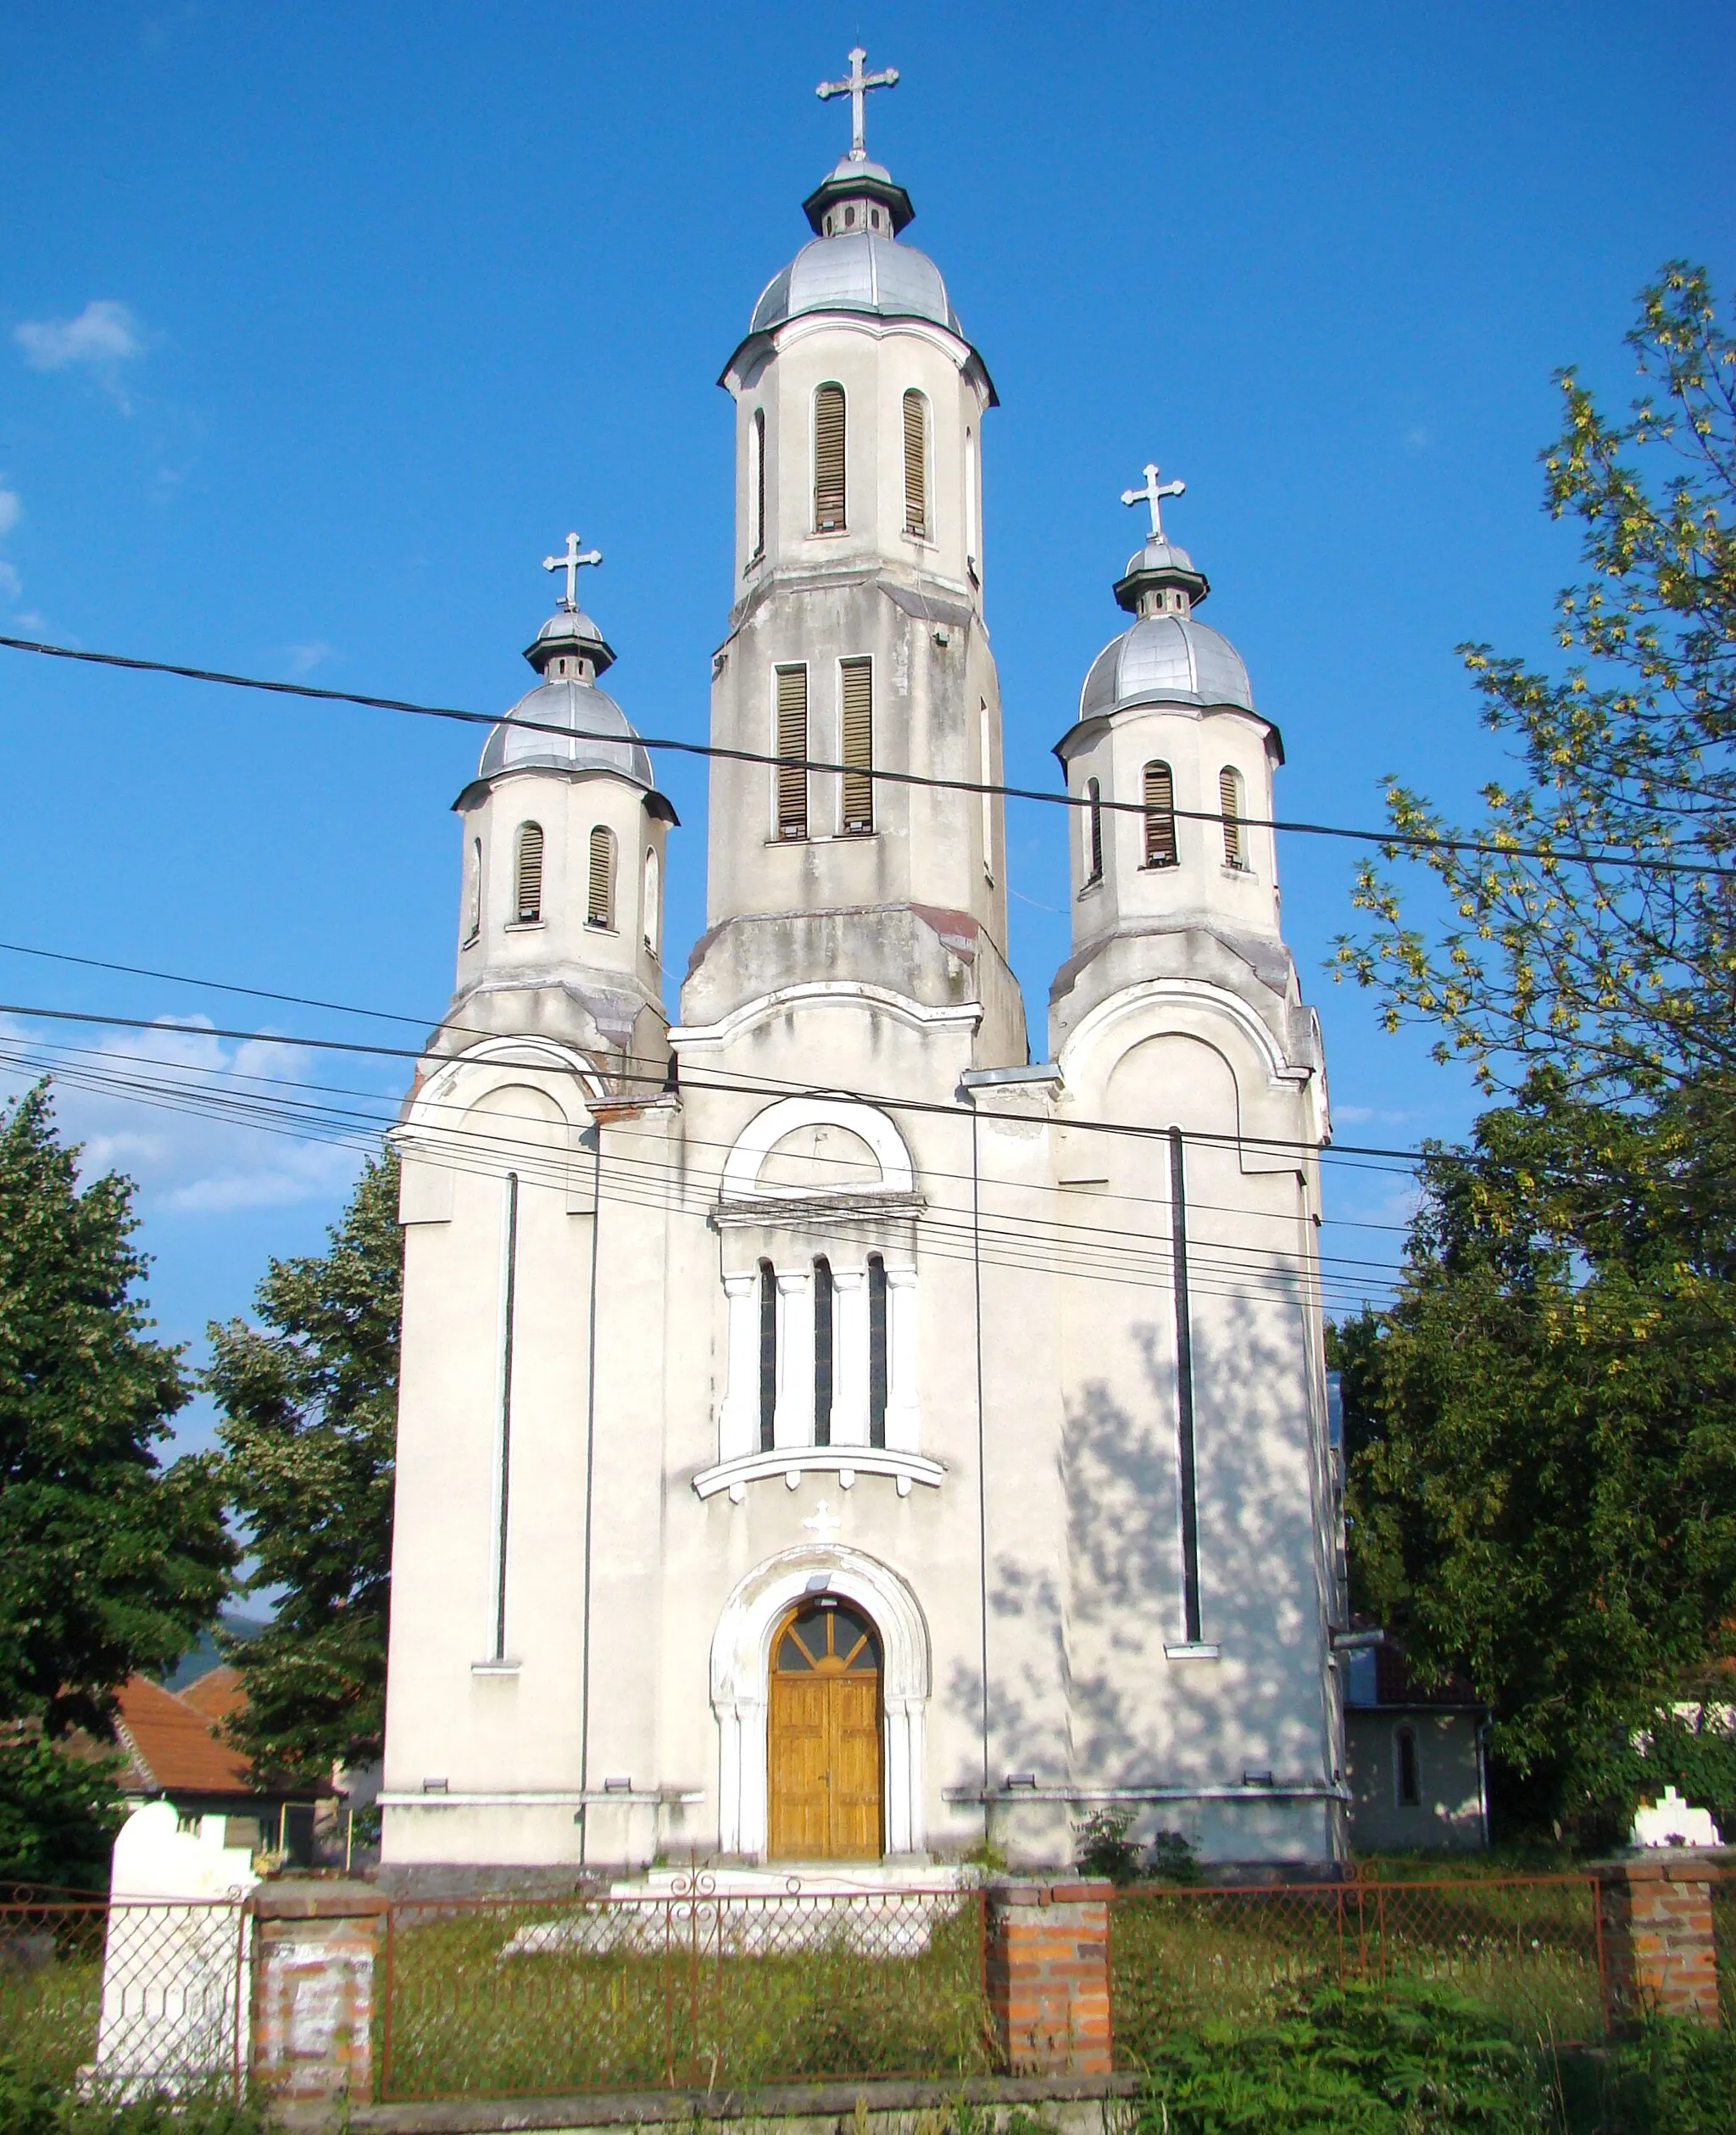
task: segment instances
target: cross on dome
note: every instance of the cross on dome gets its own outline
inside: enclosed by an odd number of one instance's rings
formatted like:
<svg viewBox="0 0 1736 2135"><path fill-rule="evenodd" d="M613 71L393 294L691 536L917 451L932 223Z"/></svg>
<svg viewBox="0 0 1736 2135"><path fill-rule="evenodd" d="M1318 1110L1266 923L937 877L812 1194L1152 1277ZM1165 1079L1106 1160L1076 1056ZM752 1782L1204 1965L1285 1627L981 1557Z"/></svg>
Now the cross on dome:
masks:
<svg viewBox="0 0 1736 2135"><path fill-rule="evenodd" d="M1185 493L1185 482L1178 479L1162 484L1159 482L1159 468L1155 463L1148 463L1143 471L1147 480L1142 488L1125 489L1121 499L1125 506L1134 506L1143 502L1149 504L1150 514L1150 538L1154 541L1164 540L1160 516L1160 503L1166 498L1180 496Z"/></svg>
<svg viewBox="0 0 1736 2135"><path fill-rule="evenodd" d="M580 538L575 532L570 532L566 538L566 547L564 555L545 557L542 567L548 571L565 571L566 578L565 592L560 604L569 612L577 612L576 584L578 569L589 566L599 566L604 560L599 550L580 551Z"/></svg>
<svg viewBox="0 0 1736 2135"><path fill-rule="evenodd" d="M865 141L865 106L866 92L875 88L895 86L900 77L896 68L887 68L874 75L864 73L865 48L858 47L849 52L850 72L843 80L819 84L815 93L823 100L846 94L851 98L853 138L849 159L858 162L866 160Z"/></svg>

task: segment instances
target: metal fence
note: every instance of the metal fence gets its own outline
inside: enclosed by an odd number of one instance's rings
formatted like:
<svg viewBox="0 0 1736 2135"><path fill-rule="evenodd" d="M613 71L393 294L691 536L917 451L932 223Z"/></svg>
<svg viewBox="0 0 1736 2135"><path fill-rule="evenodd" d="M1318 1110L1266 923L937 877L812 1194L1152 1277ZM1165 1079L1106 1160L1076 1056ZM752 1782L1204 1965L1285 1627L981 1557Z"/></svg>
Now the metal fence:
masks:
<svg viewBox="0 0 1736 2135"><path fill-rule="evenodd" d="M676 2086L713 2089L771 2082L883 2076L949 2078L993 2068L983 1992L983 1900L976 1891L925 1889L842 1894L805 1892L795 1877L782 1894L732 1893L702 1874L680 1880L670 1894L643 1898L401 1902L388 1916L379 2057L382 2099L560 2093Z"/></svg>
<svg viewBox="0 0 1736 2135"><path fill-rule="evenodd" d="M159 2090L181 2094L214 2088L238 2094L245 2081L248 2054L248 1972L251 1920L239 1894L206 1902L64 1900L0 1904L0 2049L23 2071L64 2089L131 2096Z"/></svg>
<svg viewBox="0 0 1736 2135"><path fill-rule="evenodd" d="M1321 1988L1364 1982L1398 1989L1439 1988L1477 2006L1511 2033L1570 2043L1600 2037L1605 2031L1602 1935L1597 1880L1586 1876L1388 1882L1366 1880L1311 1886L1137 1889L1117 1893L1111 1908L1110 1964L1114 2041L1117 2066L1136 2070L1162 2040L1205 2024L1259 2025Z"/></svg>

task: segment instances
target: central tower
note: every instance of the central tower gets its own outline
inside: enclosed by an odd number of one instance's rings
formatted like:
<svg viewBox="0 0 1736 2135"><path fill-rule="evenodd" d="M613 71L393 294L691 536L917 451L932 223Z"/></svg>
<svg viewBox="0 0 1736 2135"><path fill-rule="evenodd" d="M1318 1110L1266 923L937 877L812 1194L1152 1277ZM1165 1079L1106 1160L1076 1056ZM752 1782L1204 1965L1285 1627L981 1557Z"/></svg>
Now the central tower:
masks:
<svg viewBox="0 0 1736 2135"><path fill-rule="evenodd" d="M982 360L964 336L936 265L900 238L915 213L907 193L861 145L864 93L897 78L865 76L856 53L850 79L821 92L853 95L853 147L803 204L814 237L765 288L721 382L736 403L736 599L714 668L710 739L716 746L779 761L712 760L707 924L682 996L683 1025L709 1028L787 987L843 983L886 989L936 1009L977 1002L975 1062L1023 1064L1023 1012L1007 967L1003 815L998 797L902 783L893 772L994 785L1002 778L999 686L982 610L981 422L995 394Z"/></svg>

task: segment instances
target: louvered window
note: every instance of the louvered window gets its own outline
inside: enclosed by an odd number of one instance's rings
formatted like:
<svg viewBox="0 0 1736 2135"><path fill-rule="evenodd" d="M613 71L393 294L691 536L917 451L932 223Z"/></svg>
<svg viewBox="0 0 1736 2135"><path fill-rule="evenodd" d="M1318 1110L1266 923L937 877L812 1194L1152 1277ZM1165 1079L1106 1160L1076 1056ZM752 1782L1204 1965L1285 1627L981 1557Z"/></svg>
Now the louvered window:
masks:
<svg viewBox="0 0 1736 2135"><path fill-rule="evenodd" d="M474 944L480 936L481 921L482 851L481 839L475 839L470 845L469 881L467 889L465 946Z"/></svg>
<svg viewBox="0 0 1736 2135"><path fill-rule="evenodd" d="M930 535L927 502L927 442L926 404L921 393L909 389L903 397L903 421L905 532L926 538Z"/></svg>
<svg viewBox="0 0 1736 2135"><path fill-rule="evenodd" d="M814 1347L814 1444L817 1447L830 1447L834 1379L834 1283L829 1262L822 1257L813 1263Z"/></svg>
<svg viewBox="0 0 1736 2135"><path fill-rule="evenodd" d="M589 837L587 924L598 929L612 929L614 926L615 844L613 832L604 825L593 828Z"/></svg>
<svg viewBox="0 0 1736 2135"><path fill-rule="evenodd" d="M645 853L643 874L643 937L645 948L654 956L659 951L660 923L660 873L657 852L654 848L648 848Z"/></svg>
<svg viewBox="0 0 1736 2135"><path fill-rule="evenodd" d="M1172 775L1169 764L1155 761L1146 765L1143 771L1144 838L1144 864L1149 868L1167 867L1178 864Z"/></svg>
<svg viewBox="0 0 1736 2135"><path fill-rule="evenodd" d="M1225 865L1236 870L1245 870L1248 864L1244 853L1242 830L1241 775L1232 766L1224 766L1220 772L1220 803L1222 819Z"/></svg>
<svg viewBox="0 0 1736 2135"><path fill-rule="evenodd" d="M760 1393L759 1409L760 1450L771 1451L775 1445L777 1345L777 1295L776 1274L770 1261L760 1262Z"/></svg>
<svg viewBox="0 0 1736 2135"><path fill-rule="evenodd" d="M1085 885L1089 886L1101 880L1103 871L1102 817L1099 782L1094 778L1087 783L1086 861Z"/></svg>
<svg viewBox="0 0 1736 2135"><path fill-rule="evenodd" d="M808 773L804 765L808 755L807 669L804 665L777 669L775 753L779 758L793 760L778 764L776 772L776 807L777 835L781 839L804 840L809 835Z"/></svg>
<svg viewBox="0 0 1736 2135"><path fill-rule="evenodd" d="M515 914L519 923L536 923L542 918L544 836L541 825L530 822L521 825L517 839Z"/></svg>
<svg viewBox="0 0 1736 2135"><path fill-rule="evenodd" d="M751 432L752 536L749 561L757 560L764 555L766 533L765 416L763 410L754 410Z"/></svg>
<svg viewBox="0 0 1736 2135"><path fill-rule="evenodd" d="M883 1259L877 1254L871 1256L868 1262L869 1348L869 1416L871 1447L885 1447L888 1384L887 1328L887 1279Z"/></svg>
<svg viewBox="0 0 1736 2135"><path fill-rule="evenodd" d="M814 439L815 470L815 532L819 532L843 531L846 525L846 406L843 388L836 383L821 385L815 396Z"/></svg>
<svg viewBox="0 0 1736 2135"><path fill-rule="evenodd" d="M846 833L867 834L874 830L872 765L873 754L872 662L869 658L852 658L841 662L843 761L846 767L843 783L843 829Z"/></svg>

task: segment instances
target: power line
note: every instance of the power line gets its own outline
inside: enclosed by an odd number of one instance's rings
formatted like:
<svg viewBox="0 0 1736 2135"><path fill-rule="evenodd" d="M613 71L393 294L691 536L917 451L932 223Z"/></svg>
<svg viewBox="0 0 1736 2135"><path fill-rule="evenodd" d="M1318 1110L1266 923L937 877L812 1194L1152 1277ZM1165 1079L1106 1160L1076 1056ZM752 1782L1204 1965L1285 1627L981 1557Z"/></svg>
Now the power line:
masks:
<svg viewBox="0 0 1736 2135"><path fill-rule="evenodd" d="M420 1062L431 1056L428 1050L208 1025L178 1024L159 1017L140 1017L0 1001L0 1013L108 1028L142 1030L176 1030L231 1040ZM668 1087L674 1095L683 1088L731 1094L833 1097L884 1109L961 1119L969 1115L957 1105L849 1089L839 1085L771 1079L713 1080L697 1072L683 1072L675 1084L666 1083L664 1064L627 1055L629 1062L652 1067L653 1073L616 1075L615 1079L644 1086L648 1097ZM1189 1129L1186 1138L1202 1145L1260 1149L1334 1158L1359 1157L1393 1160L1409 1167L1449 1157L1451 1151L1330 1144ZM1146 1140L1168 1134L1166 1129L1069 1116L1038 1123ZM488 1037L530 1039L529 1034L489 1032ZM597 1070L600 1080L614 1072Z"/></svg>
<svg viewBox="0 0 1736 2135"><path fill-rule="evenodd" d="M0 635L0 647L50 657L234 688L492 727L507 726L575 739L621 744L623 736L551 725L546 722L238 674ZM1694 861L1643 857L1635 852L1600 852L1325 824L1297 819L1262 818L1172 807L1162 812L1177 820L1227 824L1429 852L1455 852L1501 859L1720 878L1736 871ZM1145 803L1024 788L749 750L671 737L634 736L643 749L782 768L862 777L885 783L1146 817L1152 812Z"/></svg>

